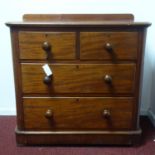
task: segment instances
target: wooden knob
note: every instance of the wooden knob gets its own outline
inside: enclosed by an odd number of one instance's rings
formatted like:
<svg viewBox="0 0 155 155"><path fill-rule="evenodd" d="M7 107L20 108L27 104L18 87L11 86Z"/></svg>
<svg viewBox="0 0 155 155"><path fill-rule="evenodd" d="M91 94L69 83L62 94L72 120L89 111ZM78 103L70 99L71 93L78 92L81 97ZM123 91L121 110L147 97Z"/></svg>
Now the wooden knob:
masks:
<svg viewBox="0 0 155 155"><path fill-rule="evenodd" d="M106 83L111 83L112 81L112 77L109 75L105 75L104 79Z"/></svg>
<svg viewBox="0 0 155 155"><path fill-rule="evenodd" d="M113 49L112 45L110 43L106 43L105 45L105 49L108 51L112 51Z"/></svg>
<svg viewBox="0 0 155 155"><path fill-rule="evenodd" d="M45 116L47 119L51 119L53 117L53 113L51 109L49 109L45 112Z"/></svg>
<svg viewBox="0 0 155 155"><path fill-rule="evenodd" d="M45 52L50 51L51 47L50 43L45 41L42 45L43 50L47 51Z"/></svg>
<svg viewBox="0 0 155 155"><path fill-rule="evenodd" d="M109 119L111 115L110 110L106 109L104 109L102 113L103 117L107 119Z"/></svg>
<svg viewBox="0 0 155 155"><path fill-rule="evenodd" d="M48 85L51 84L52 77L50 76L45 76L43 80L44 84Z"/></svg>

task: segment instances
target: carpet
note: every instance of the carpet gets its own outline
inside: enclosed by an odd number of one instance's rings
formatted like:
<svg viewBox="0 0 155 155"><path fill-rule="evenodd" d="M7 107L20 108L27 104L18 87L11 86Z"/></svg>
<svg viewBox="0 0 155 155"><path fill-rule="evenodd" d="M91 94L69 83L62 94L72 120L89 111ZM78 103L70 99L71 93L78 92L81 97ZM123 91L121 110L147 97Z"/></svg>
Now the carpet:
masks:
<svg viewBox="0 0 155 155"><path fill-rule="evenodd" d="M155 129L152 125L147 117L141 117L140 122L141 126L143 130L142 143L140 146L17 146L16 143L15 138L14 129L16 125L16 117L14 116L0 116L0 155L155 155L155 140L154 142L155 136Z"/></svg>

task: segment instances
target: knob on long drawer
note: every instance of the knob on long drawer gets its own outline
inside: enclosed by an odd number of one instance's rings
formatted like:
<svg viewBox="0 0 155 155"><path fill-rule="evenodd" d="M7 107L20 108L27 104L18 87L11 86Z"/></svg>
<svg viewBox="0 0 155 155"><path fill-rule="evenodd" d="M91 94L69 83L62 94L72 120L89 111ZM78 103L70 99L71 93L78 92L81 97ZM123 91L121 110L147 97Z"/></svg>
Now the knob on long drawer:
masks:
<svg viewBox="0 0 155 155"><path fill-rule="evenodd" d="M111 115L110 110L106 109L104 109L102 113L103 117L107 119L109 119Z"/></svg>
<svg viewBox="0 0 155 155"><path fill-rule="evenodd" d="M49 109L45 112L45 116L47 119L51 119L53 117L53 113L51 109Z"/></svg>
<svg viewBox="0 0 155 155"><path fill-rule="evenodd" d="M112 83L112 77L109 75L105 75L104 77L104 81L107 83Z"/></svg>
<svg viewBox="0 0 155 155"><path fill-rule="evenodd" d="M44 84L48 85L51 84L52 78L52 76L45 76L43 80Z"/></svg>

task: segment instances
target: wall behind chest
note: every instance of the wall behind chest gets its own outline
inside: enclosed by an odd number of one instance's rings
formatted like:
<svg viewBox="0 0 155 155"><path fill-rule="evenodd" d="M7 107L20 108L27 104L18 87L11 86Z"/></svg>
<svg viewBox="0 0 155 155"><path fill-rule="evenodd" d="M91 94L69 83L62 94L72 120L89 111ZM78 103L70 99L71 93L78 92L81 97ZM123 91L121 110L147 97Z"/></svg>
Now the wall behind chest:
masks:
<svg viewBox="0 0 155 155"><path fill-rule="evenodd" d="M148 30L146 45L145 59L143 76L142 89L141 101L142 101L141 109L141 113L146 114L151 107L151 112L155 112L155 108L153 109L154 106L152 104L154 101L153 93L155 90L155 88L152 83L153 77L155 80L155 74L152 74L153 70L155 70L153 67L155 59L155 44L153 43L155 34L155 20L153 16L153 7L155 2L152 0L147 1L145 0L87 0L81 1L83 0L59 0L55 1L47 0L26 0L20 1L14 0L10 1L6 0L0 2L0 35L1 44L0 49L0 70L1 68L0 84L1 88L0 93L0 115L15 115L15 97L13 75L12 60L10 38L9 29L3 24L7 21L20 21L23 14L28 13L88 13L121 13L133 13L136 18L134 19L141 21L148 21L152 22L152 26Z"/></svg>

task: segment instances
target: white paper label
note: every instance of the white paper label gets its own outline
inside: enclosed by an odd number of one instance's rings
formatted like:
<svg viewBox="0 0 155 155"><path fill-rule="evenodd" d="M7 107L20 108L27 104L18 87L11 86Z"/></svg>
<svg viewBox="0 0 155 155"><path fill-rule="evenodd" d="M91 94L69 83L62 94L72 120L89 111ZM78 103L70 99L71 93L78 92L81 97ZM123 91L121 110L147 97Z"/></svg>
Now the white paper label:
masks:
<svg viewBox="0 0 155 155"><path fill-rule="evenodd" d="M53 74L51 69L50 68L48 64L43 65L42 67L44 71L47 76L51 76Z"/></svg>

